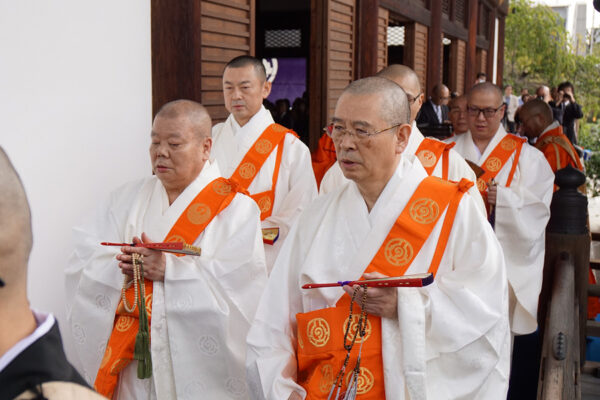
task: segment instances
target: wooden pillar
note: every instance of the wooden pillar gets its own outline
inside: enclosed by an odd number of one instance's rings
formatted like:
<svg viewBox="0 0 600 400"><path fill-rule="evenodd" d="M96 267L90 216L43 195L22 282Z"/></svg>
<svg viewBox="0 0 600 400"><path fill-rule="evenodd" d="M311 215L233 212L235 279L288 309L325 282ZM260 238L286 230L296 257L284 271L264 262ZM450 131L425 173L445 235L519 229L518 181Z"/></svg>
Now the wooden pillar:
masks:
<svg viewBox="0 0 600 400"><path fill-rule="evenodd" d="M377 73L378 51L378 30L379 8L379 0L358 0L358 19L356 27L357 36L356 69L356 78L358 79L375 75Z"/></svg>
<svg viewBox="0 0 600 400"><path fill-rule="evenodd" d="M428 51L427 85L427 93L428 95L436 84L441 83L441 69L443 60L442 55L442 4L441 0L431 0L431 21L429 30Z"/></svg>
<svg viewBox="0 0 600 400"><path fill-rule="evenodd" d="M486 73L490 82L493 82L494 78L494 58L495 54L494 50L495 42L495 28L496 10L492 9L489 13L489 25L488 29L489 33L489 44L487 54Z"/></svg>
<svg viewBox="0 0 600 400"><path fill-rule="evenodd" d="M499 16L498 21L498 54L497 61L498 63L497 68L497 72L496 81L498 86L501 87L503 86L503 77L504 55L504 50L505 42L504 38L505 32L505 16Z"/></svg>
<svg viewBox="0 0 600 400"><path fill-rule="evenodd" d="M466 56L465 86L465 91L469 90L472 86L476 76L477 71L476 70L476 44L478 20L478 0L468 0L468 38Z"/></svg>
<svg viewBox="0 0 600 400"><path fill-rule="evenodd" d="M317 148L320 137L327 118L327 49L325 45L327 41L328 2L319 0L311 0L311 15L309 73L308 81L309 83L308 91L309 95L309 147L311 151Z"/></svg>
<svg viewBox="0 0 600 400"><path fill-rule="evenodd" d="M152 106L154 115L163 104L169 101L181 98L201 101L201 93L200 76L197 72L200 65L200 54L201 44L199 35L195 34L200 23L195 8L199 2L191 1L185 1L173 3L157 0L151 0L151 38L152 60Z"/></svg>

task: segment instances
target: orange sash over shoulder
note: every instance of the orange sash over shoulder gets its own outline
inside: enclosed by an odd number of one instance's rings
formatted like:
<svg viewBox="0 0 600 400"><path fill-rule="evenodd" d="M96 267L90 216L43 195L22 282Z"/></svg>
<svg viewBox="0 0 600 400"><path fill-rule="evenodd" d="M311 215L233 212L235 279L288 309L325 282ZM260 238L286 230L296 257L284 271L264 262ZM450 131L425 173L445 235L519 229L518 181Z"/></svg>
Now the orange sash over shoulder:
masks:
<svg viewBox="0 0 600 400"><path fill-rule="evenodd" d="M569 140L564 134L562 130L562 126L559 126L543 134L535 144L536 148L543 152L550 165L554 172L567 166L570 165L583 172L583 167L575 149ZM551 147L554 151L548 151Z"/></svg>
<svg viewBox="0 0 600 400"><path fill-rule="evenodd" d="M485 200L487 197L487 185L499 172L504 166L514 152L516 153L509 175L505 184L506 187L510 187L519 159L521 150L523 145L526 141L526 139L512 134L507 134L496 146L485 161L480 167L485 171L477 180L477 186Z"/></svg>
<svg viewBox="0 0 600 400"><path fill-rule="evenodd" d="M164 242L182 242L190 244L194 243L198 237L212 220L217 215L230 204L237 192L245 193L245 190L236 183L224 178L217 178L207 185L194 199L184 211L166 236ZM94 388L105 397L112 398L117 384L119 374L133 359L135 341L139 325L139 305L132 313L126 312L121 299L117 308L112 332L110 337L95 381ZM151 324L153 282L145 279L144 283L146 296L145 301L149 324ZM134 304L134 288L130 287L126 292L126 297L129 304Z"/></svg>
<svg viewBox="0 0 600 400"><path fill-rule="evenodd" d="M297 136L294 132L278 124L274 123L269 125L248 151L232 175L230 179L234 180L247 190L250 185L273 150L277 147L277 154L271 189L267 191L250 195L257 204L261 212L261 221L267 218L271 215L274 202L276 184L282 158L285 136L288 132Z"/></svg>
<svg viewBox="0 0 600 400"><path fill-rule="evenodd" d="M435 177L428 177L423 180L396 221L380 248L364 272L379 272L389 276L401 276L405 273L435 227L444 211L447 209L434 255L429 267L429 272L436 274L445 249L458 206L463 195L474 184L464 178L459 184L450 182ZM305 388L309 399L326 399L337 375L341 368L346 354L343 344L346 325L348 325L350 297L345 293L334 307L297 314L297 339L298 383ZM357 399L376 400L385 399L385 391L382 354L381 318L369 315L364 340L358 335L343 380L343 391L345 391L358 355L362 339L361 367L358 382ZM355 333L361 310L356 304L352 316L350 334Z"/></svg>
<svg viewBox="0 0 600 400"><path fill-rule="evenodd" d="M434 139L426 137L420 144L415 154L420 161L429 176L431 176L439 160L442 159L442 179L448 180L449 162L449 150L454 147L455 143L447 143Z"/></svg>

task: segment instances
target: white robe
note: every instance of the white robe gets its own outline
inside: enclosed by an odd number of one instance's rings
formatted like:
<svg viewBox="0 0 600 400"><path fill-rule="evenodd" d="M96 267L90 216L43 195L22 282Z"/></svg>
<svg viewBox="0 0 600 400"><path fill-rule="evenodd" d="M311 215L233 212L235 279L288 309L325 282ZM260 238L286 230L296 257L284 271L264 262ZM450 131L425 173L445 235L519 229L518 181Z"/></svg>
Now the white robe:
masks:
<svg viewBox="0 0 600 400"><path fill-rule="evenodd" d="M297 138L291 135L286 135L284 142L284 149L275 191L275 196L271 216L262 221L262 228L279 227L279 238L273 245L265 244L265 253L268 270L272 268L278 253L293 223L301 212L317 195L317 187L311 163L310 153L306 145ZM245 155L258 138L268 126L275 123L269 111L262 107L260 111L256 114L241 128L231 114L227 120L214 126L212 131L213 141L211 156L218 164L221 171L225 177L231 177ZM271 189L277 150L277 146L269 156L248 189L251 195Z"/></svg>
<svg viewBox="0 0 600 400"><path fill-rule="evenodd" d="M494 179L498 183L495 213L495 232L503 248L507 267L507 271L511 292L511 329L514 334L524 334L534 332L537 326L537 315L538 299L542 283L545 246L545 229L550 216L550 206L553 190L554 175L543 154L525 142L522 149L510 188L505 186L514 161L515 152ZM465 158L480 166L507 133L501 125L481 156L475 146L470 132L448 139L457 143L455 149Z"/></svg>
<svg viewBox="0 0 600 400"><path fill-rule="evenodd" d="M508 294L502 250L490 227L470 196L464 196L458 208L454 225L434 283L424 288L398 288L398 319L382 319L383 355L386 397L390 399L505 399L508 385L510 342L508 319ZM255 399L287 399L292 391L305 395L305 391L296 383L296 314L334 306L344 292L341 288L302 290L301 285L311 282L327 282L358 279L374 256L419 183L427 174L418 160L411 156L403 158L397 170L384 189L370 213L354 181L327 195L321 196L303 213L291 231L272 272L248 336L247 368L251 396ZM408 274L426 272L433 255L446 211L408 270Z"/></svg>
<svg viewBox="0 0 600 400"><path fill-rule="evenodd" d="M166 253L166 269L164 282L154 282L151 327L152 378L143 380L136 377L137 362L132 362L121 374L115 393L122 399L195 399L203 397L225 399L247 398L245 371L245 338L267 279L258 207L248 196L237 194L231 203L214 218L193 244L201 248L203 255L179 257ZM89 225L74 230L76 246L66 271L67 315L74 336L80 369L88 381L93 384L110 335L123 281L115 256L119 251L119 247L102 247L100 241L128 242L145 231L154 241L162 241L187 206L208 183L220 176L217 165L207 162L199 176L179 196L169 207L167 193L160 181L153 176L125 185L112 193L108 203Z"/></svg>
<svg viewBox="0 0 600 400"><path fill-rule="evenodd" d="M448 179L452 181L460 181L463 177L475 183L476 177L474 172L460 155L452 148L449 153L448 170ZM336 162L328 169L323 178L319 190L319 194L325 194L335 190L337 188L350 182L343 174L338 162ZM413 122L411 133L406 147L403 154L408 155L414 155L417 151L424 137L417 127L415 122ZM485 206L482 198L475 185L468 192L474 199L480 209L485 216ZM440 159L433 170L432 176L442 177L443 162Z"/></svg>

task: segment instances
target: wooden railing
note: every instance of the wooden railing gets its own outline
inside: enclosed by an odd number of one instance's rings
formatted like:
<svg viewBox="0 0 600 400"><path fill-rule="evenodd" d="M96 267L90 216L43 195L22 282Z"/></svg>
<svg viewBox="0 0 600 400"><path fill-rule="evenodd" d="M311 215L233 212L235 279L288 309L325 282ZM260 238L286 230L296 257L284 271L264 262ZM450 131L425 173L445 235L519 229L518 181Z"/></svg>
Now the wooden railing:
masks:
<svg viewBox="0 0 600 400"><path fill-rule="evenodd" d="M538 383L538 399L547 400L576 400L581 399L581 389L579 383L580 370L579 315L579 306L575 292L575 266L570 253L564 252L555 260L554 273L550 304L549 304L543 339L540 369L540 379Z"/></svg>

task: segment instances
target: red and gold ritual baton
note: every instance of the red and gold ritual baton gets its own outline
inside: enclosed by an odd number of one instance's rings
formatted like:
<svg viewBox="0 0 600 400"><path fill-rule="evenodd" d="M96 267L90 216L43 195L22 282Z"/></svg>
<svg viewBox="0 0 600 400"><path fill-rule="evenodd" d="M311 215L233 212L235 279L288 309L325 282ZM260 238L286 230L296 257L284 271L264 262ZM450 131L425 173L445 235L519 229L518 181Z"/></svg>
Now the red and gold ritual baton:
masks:
<svg viewBox="0 0 600 400"><path fill-rule="evenodd" d="M201 256L201 248L180 242L147 243L121 243L101 242L101 245L108 246L117 246L121 247L123 246L140 247L152 249L171 253L175 253L179 254Z"/></svg>
<svg viewBox="0 0 600 400"><path fill-rule="evenodd" d="M304 289L312 289L319 288L343 286L347 285L351 286L356 285L371 287L376 287L380 288L385 287L421 287L429 285L434 282L433 274L429 273L424 274L415 274L396 277L392 277L372 279L351 281L340 281L333 283L316 283L306 284L301 287Z"/></svg>

